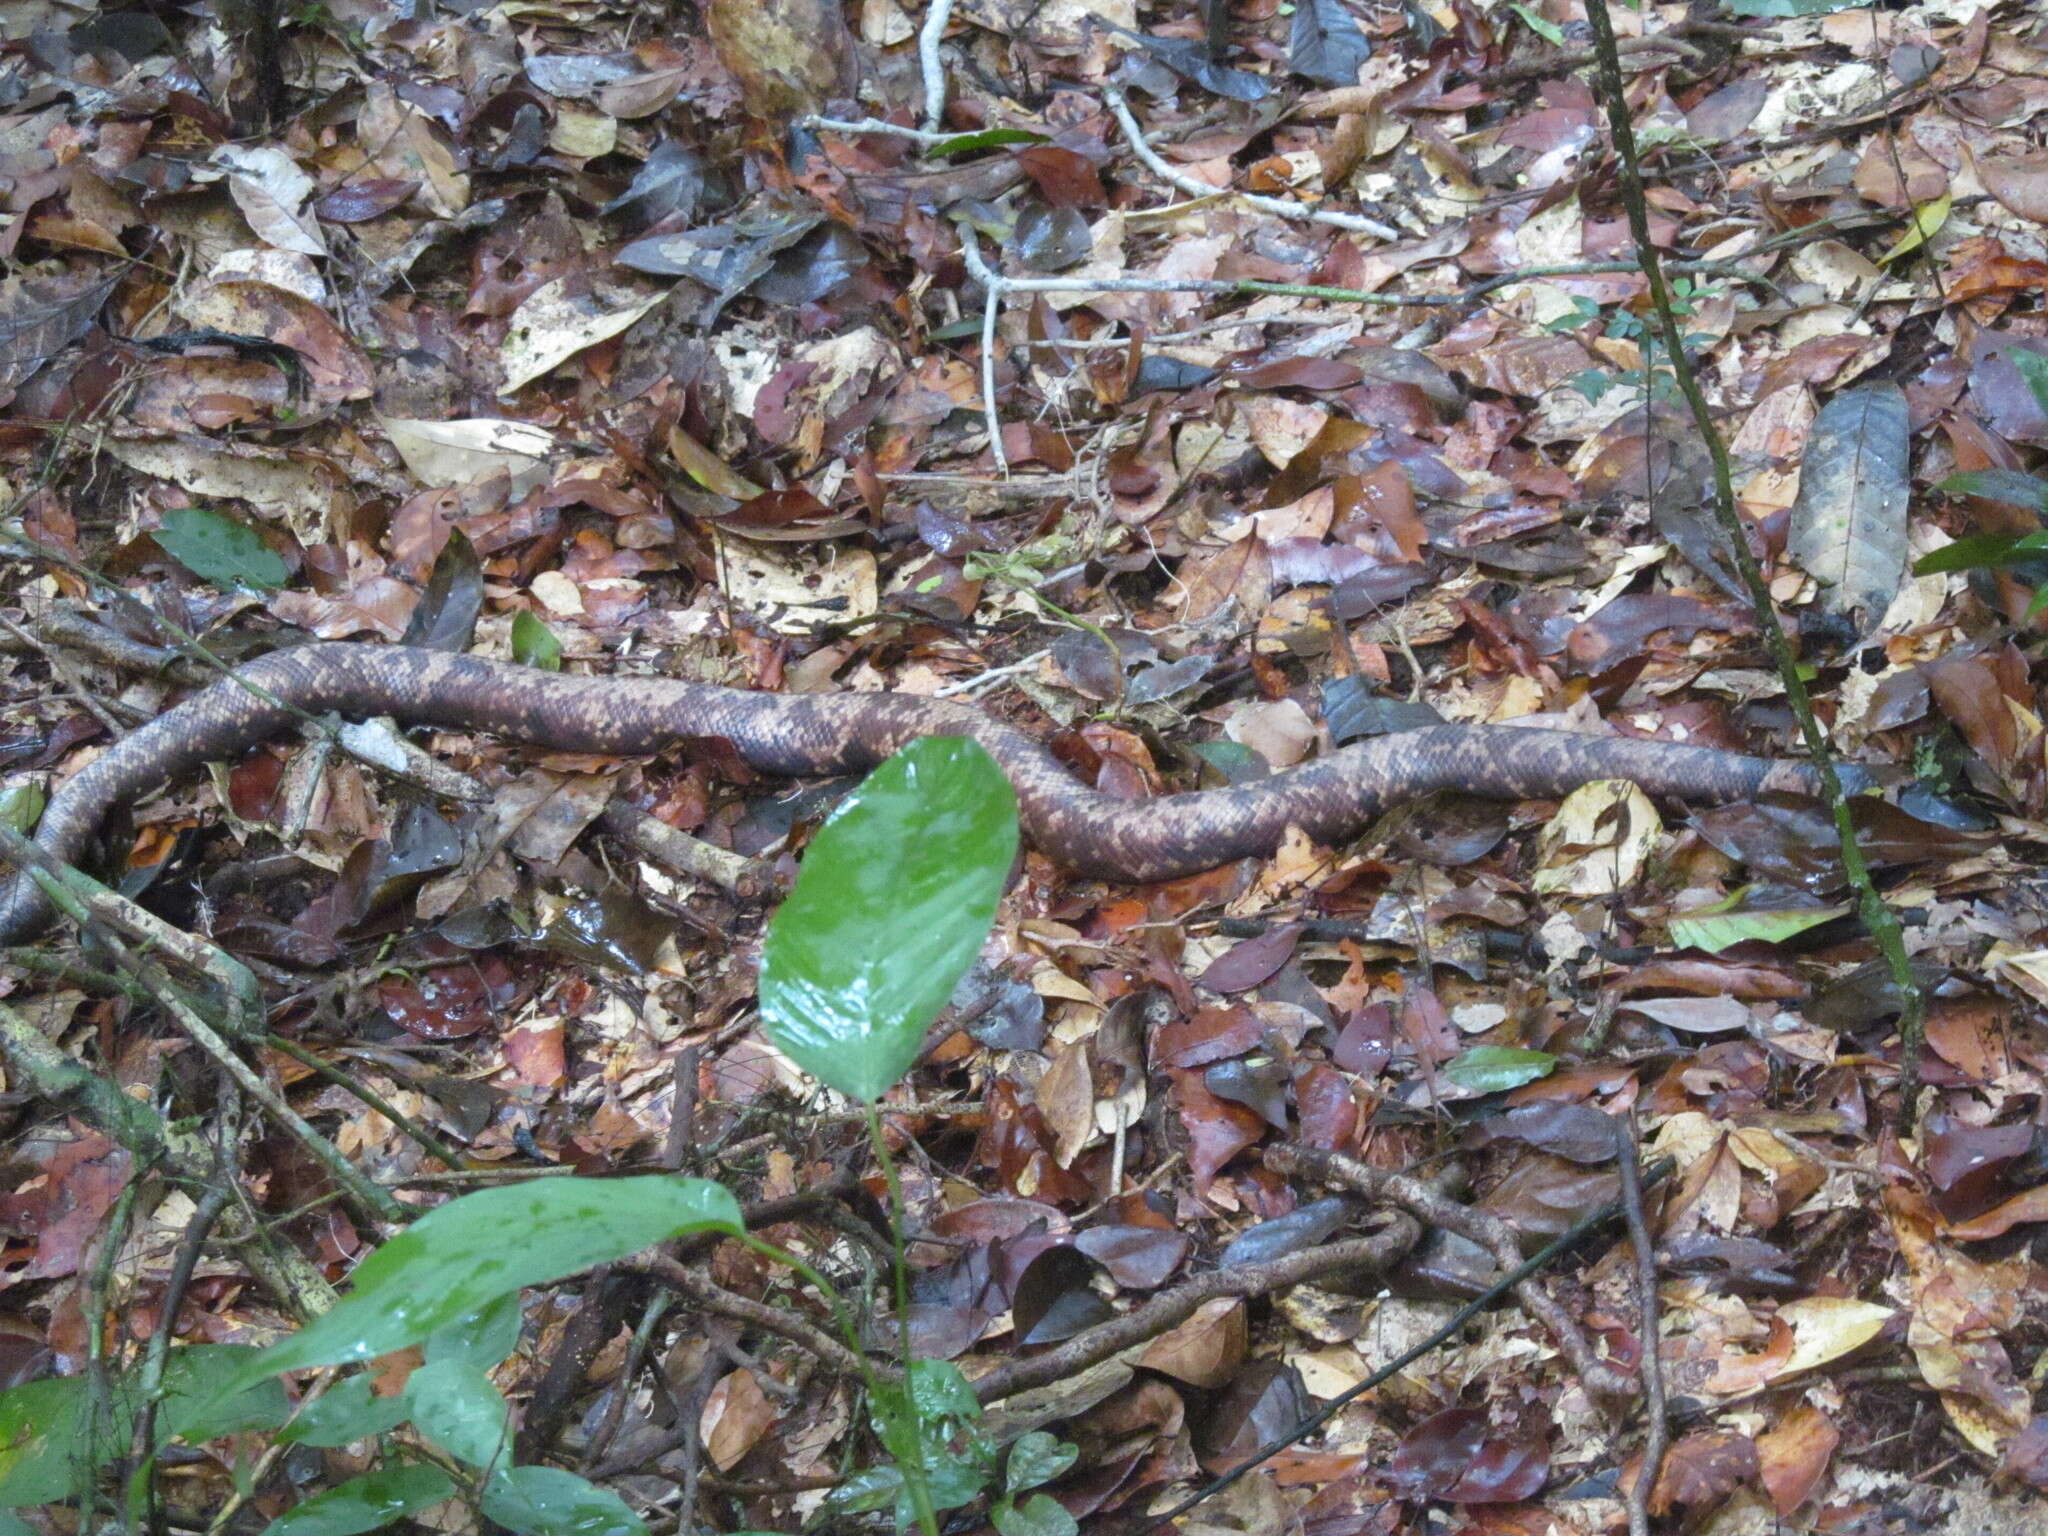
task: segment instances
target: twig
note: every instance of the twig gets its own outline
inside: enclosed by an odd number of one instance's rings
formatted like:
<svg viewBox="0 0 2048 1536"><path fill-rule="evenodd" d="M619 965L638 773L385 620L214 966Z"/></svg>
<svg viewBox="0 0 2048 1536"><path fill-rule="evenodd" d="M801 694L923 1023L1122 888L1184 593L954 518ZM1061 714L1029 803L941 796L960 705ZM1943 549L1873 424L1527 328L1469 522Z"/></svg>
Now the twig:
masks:
<svg viewBox="0 0 2048 1536"><path fill-rule="evenodd" d="M0 627L33 652L40 654L54 676L67 692L113 736L118 737L128 728L82 681L68 664L4 614L0 614Z"/></svg>
<svg viewBox="0 0 2048 1536"><path fill-rule="evenodd" d="M1877 889L1864 858L1831 746L1817 719L1797 655L1778 618L1770 592L1748 541L1748 529L1737 506L1728 452L1685 349L1683 333L1650 232L1647 202L1606 0L1586 0L1587 16L1599 54L1598 81L1614 141L1621 193L1669 363L1712 462L1713 506L1731 558L1749 595L1754 618L1779 675L1835 823L1845 877L1857 895L1861 919L1887 963L1900 1000L1901 1073L1898 1129L1909 1136L1914 1126L1920 1056L1924 1043L1925 999L1908 957L1898 919Z"/></svg>
<svg viewBox="0 0 2048 1536"><path fill-rule="evenodd" d="M964 260L970 272L984 288L980 352L980 368L983 409L991 459L999 476L1008 479L1010 467L1002 441L1000 413L996 397L994 355L997 324L1003 300L1016 281L989 268L981 257L977 236L963 223L958 230Z"/></svg>
<svg viewBox="0 0 2048 1536"><path fill-rule="evenodd" d="M833 1336L789 1310L772 1306L730 1291L665 1254L651 1254L631 1262L627 1267L644 1272L697 1306L794 1343L837 1372L860 1379L869 1373L889 1381L901 1381L901 1373L894 1366L879 1360L865 1361Z"/></svg>
<svg viewBox="0 0 2048 1536"><path fill-rule="evenodd" d="M942 40L950 19L952 0L932 0L918 37L918 50L923 82L925 129L934 133L942 127L947 97L947 81L940 51Z"/></svg>
<svg viewBox="0 0 2048 1536"><path fill-rule="evenodd" d="M981 671L969 677L959 679L933 690L932 697L950 697L977 691L1002 679L1032 671L1050 654L1050 648L1042 648L1017 661Z"/></svg>
<svg viewBox="0 0 2048 1536"><path fill-rule="evenodd" d="M1514 1230L1496 1216L1465 1206L1413 1176L1372 1167L1349 1155L1298 1145L1281 1145L1266 1150L1267 1165L1284 1174L1303 1174L1346 1187L1370 1198L1390 1201L1433 1225L1442 1227L1483 1246L1503 1271L1515 1268L1521 1250ZM1515 1286L1516 1299L1550 1332L1568 1361L1592 1393L1615 1398L1632 1392L1636 1383L1624 1372L1594 1355L1575 1319L1538 1282L1528 1278Z"/></svg>
<svg viewBox="0 0 2048 1536"><path fill-rule="evenodd" d="M1499 1298L1537 1274L1554 1259L1618 1214L1618 1203L1609 1203L1576 1223L1459 1309L1446 1323L1363 1380L1344 1390L1246 1461L1207 1484L1141 1528L1149 1536L1164 1536L1176 1519L1319 1429L1351 1402L1395 1376L1415 1360L1457 1335L1464 1326ZM1674 1164L1662 1158L1645 1173L1642 1183L1647 1187L1668 1176Z"/></svg>
<svg viewBox="0 0 2048 1536"><path fill-rule="evenodd" d="M516 1443L519 1464L540 1462L553 1447L597 1355L614 1336L635 1293L645 1288L639 1279L615 1266L608 1266L586 1281L578 1308L569 1319L524 1410Z"/></svg>
<svg viewBox="0 0 2048 1536"><path fill-rule="evenodd" d="M623 1421L624 1412L643 1364L654 1330L668 1310L671 1298L657 1294L648 1300L629 1343L628 1350L601 1420L591 1438L585 1460L601 1459L612 1443ZM697 1415L692 1414L685 1417L694 1424ZM686 1498L683 1506L687 1508L693 1501Z"/></svg>
<svg viewBox="0 0 2048 1536"><path fill-rule="evenodd" d="M779 884L772 864L735 854L685 834L625 801L614 798L601 815L600 823L647 857L674 870L714 884L745 901L758 901L778 894Z"/></svg>
<svg viewBox="0 0 2048 1536"><path fill-rule="evenodd" d="M1273 216L1296 222L1308 222L1353 232L1370 234L1389 243L1400 239L1400 231L1385 223L1367 216L1317 208L1249 192L1211 186L1167 164L1151 146L1121 91L1114 85L1105 83L1102 93L1118 121L1130 149L1147 168L1180 191L1199 197L1228 197Z"/></svg>
<svg viewBox="0 0 2048 1536"><path fill-rule="evenodd" d="M160 1302L157 1327L148 1344L140 1379L141 1408L134 1425L133 1453L137 1466L148 1467L155 1455L155 1426L165 1368L178 1314L207 1241L232 1195L225 1181L203 1192L184 1231ZM150 1529L158 1529L158 1487L154 1475L147 1477L142 1488L145 1521ZM231 1169L222 1169L223 1180L234 1177Z"/></svg>
<svg viewBox="0 0 2048 1536"><path fill-rule="evenodd" d="M901 138L927 146L946 142L960 135L923 130L874 118L850 120L813 115L801 120L801 126L817 132L832 133L847 136L875 135Z"/></svg>
<svg viewBox="0 0 2048 1536"><path fill-rule="evenodd" d="M1649 1499L1660 1474L1669 1439L1669 1422L1661 1365L1659 1308L1655 1251L1645 1212L1639 1139L1632 1107L1625 1122L1617 1127L1617 1161L1621 1184L1621 1200L1635 1262L1639 1309L1640 1371L1648 1430L1639 1474L1629 1491L1627 1504L1630 1536L1650 1536Z"/></svg>
<svg viewBox="0 0 2048 1536"><path fill-rule="evenodd" d="M204 1536L223 1536L244 1504L261 1488L277 1461L291 1449L293 1443L280 1436L271 1436L255 1462L244 1471L239 1469L229 1493L221 1508L206 1526ZM296 1420L321 1399L340 1376L340 1367L330 1366L322 1369L294 1407L292 1421Z"/></svg>
<svg viewBox="0 0 2048 1536"><path fill-rule="evenodd" d="M41 1099L77 1114L129 1152L139 1167L159 1163L184 1182L209 1188L221 1178L210 1149L189 1132L170 1126L148 1102L130 1097L112 1082L59 1050L19 1013L0 1002L0 1060ZM308 1317L326 1309L335 1299L331 1286L294 1250L275 1253L259 1245L247 1256L252 1271L283 1307ZM242 1223L233 1235L239 1241L255 1234L254 1223Z"/></svg>
<svg viewBox="0 0 2048 1536"><path fill-rule="evenodd" d="M451 1171L473 1171L467 1158L434 1133L404 1114L377 1092L295 1042L275 1034L268 1034L263 1043L298 1062L320 1077L347 1092L388 1121Z"/></svg>
<svg viewBox="0 0 2048 1536"><path fill-rule="evenodd" d="M267 1082L236 1054L232 1047L175 988L155 989L158 1002L170 1011L184 1033L221 1066L264 1112L299 1140L328 1171L361 1214L378 1221L403 1225L418 1214L356 1168L338 1148L300 1116Z"/></svg>
<svg viewBox="0 0 2048 1536"><path fill-rule="evenodd" d="M229 1028L241 1038L260 1033L264 1011L257 979L247 968L220 949L177 928L80 871L53 858L45 849L0 823L0 858L35 879L55 906L85 929L98 927L126 937L150 952L166 954L218 987L229 1009Z"/></svg>
<svg viewBox="0 0 2048 1536"><path fill-rule="evenodd" d="M1421 1236L1414 1219L1396 1211L1382 1230L1369 1236L1330 1243L1268 1261L1238 1265L1195 1277L1121 1315L1087 1330L1045 1352L1001 1365L974 1381L976 1396L985 1404L1056 1382L1160 1335L1190 1318L1207 1301L1223 1297L1253 1298L1335 1274L1385 1271L1406 1255Z"/></svg>

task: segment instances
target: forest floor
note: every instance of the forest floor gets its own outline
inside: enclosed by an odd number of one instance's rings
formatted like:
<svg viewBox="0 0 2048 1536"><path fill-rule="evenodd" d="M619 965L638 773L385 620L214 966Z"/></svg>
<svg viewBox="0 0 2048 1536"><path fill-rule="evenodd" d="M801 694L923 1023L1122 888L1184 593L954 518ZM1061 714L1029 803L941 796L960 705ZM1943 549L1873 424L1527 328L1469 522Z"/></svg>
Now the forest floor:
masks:
<svg viewBox="0 0 2048 1536"><path fill-rule="evenodd" d="M1908 993L1858 906L1828 805L1788 796L1687 806L1612 780L1549 802L1434 796L1334 848L1292 836L1276 854L1151 887L1083 879L1027 849L984 951L883 1110L913 1237L909 1340L977 1385L996 1439L1038 1429L1076 1450L1021 1508L969 1501L951 1530L1142 1532L1187 1496L1285 1442L1178 1519L1185 1531L1572 1536L1611 1532L2017 1533L2048 1517L2048 788L2036 595L2048 578L2048 12L1961 0L1853 10L1802 0L1614 9L1647 218L1774 611L1760 616L1715 514L1715 460L1660 336L1582 3L1058 0L688 2L98 9L27 5L0 54L0 472L0 818L27 831L54 784L233 661L305 639L385 642L794 693L900 691L972 702L1043 740L1083 780L1121 797L1256 780L1359 739L1436 722L1525 722L1797 757L1807 750L1762 618L1784 627L1831 750L1883 781L1853 820L1924 1007L1924 1042L1901 1035ZM441 731L389 770L322 737L269 742L130 808L109 881L255 977L265 1038L211 1048L151 967L74 925L0 958L0 1388L142 1361L149 1343L263 1345L293 1321L278 1263L335 1285L395 1227L374 1212L528 1178L682 1170L795 1213L771 1232L890 1317L872 1226L887 1192L860 1115L766 1042L753 1007L768 886L787 880L846 781L796 786L745 771L714 741L631 761ZM528 1292L520 1346L491 1376L514 1407L521 1460L577 1469L660 1532L857 1528L829 1492L879 1453L815 1294L732 1243L692 1257L695 1291L634 1270ZM377 1436L263 1461L228 1434L158 1467L159 1528L247 1531L407 1450ZM24 1064L30 1034L214 1149L272 1268L215 1234L223 1203L80 1097L52 1103ZM1514 1260L1593 1217L1577 1242L1383 1380ZM79 1513L0 1497L0 1531L73 1532Z"/></svg>

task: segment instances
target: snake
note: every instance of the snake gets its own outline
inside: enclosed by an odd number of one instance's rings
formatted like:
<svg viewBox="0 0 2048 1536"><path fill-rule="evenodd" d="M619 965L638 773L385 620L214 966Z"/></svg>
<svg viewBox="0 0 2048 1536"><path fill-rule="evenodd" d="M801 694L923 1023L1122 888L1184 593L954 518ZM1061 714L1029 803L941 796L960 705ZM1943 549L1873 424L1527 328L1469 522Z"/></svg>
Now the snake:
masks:
<svg viewBox="0 0 2048 1536"><path fill-rule="evenodd" d="M569 673L437 650L361 641L320 641L281 648L246 663L119 739L54 789L33 838L57 862L80 865L112 810L138 802L209 761L227 759L312 717L392 718L402 725L488 734L555 751L638 756L708 738L725 740L752 768L777 777L820 777L863 771L927 735L968 737L990 753L1016 790L1020 832L1044 856L1076 875L1131 885L1171 880L1274 851L1293 828L1330 847L1357 835L1388 807L1444 789L1509 800L1556 798L1593 781L1618 779L1681 801L1727 803L1775 791L1819 793L1812 766L1699 745L1517 725L1440 724L1369 738L1249 782L1132 799L1081 783L1037 738L970 703L898 692L773 693L656 676ZM55 913L39 885L18 873L0 895L0 944L20 944L49 926Z"/></svg>

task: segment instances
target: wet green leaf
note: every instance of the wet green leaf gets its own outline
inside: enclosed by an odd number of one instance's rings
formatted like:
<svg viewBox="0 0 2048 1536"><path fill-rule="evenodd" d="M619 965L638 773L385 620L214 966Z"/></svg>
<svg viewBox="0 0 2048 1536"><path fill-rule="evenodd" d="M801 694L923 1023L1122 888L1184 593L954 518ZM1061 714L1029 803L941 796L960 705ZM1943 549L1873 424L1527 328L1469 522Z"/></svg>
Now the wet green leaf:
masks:
<svg viewBox="0 0 2048 1536"><path fill-rule="evenodd" d="M1045 1493L1033 1493L1021 1504L1000 1503L992 1512L992 1522L1000 1536L1078 1536L1079 1526L1066 1509Z"/></svg>
<svg viewBox="0 0 2048 1536"><path fill-rule="evenodd" d="M505 1399L482 1369L464 1360L443 1360L427 1363L410 1376L405 1394L415 1426L444 1451L472 1468L492 1468L506 1460L509 1412Z"/></svg>
<svg viewBox="0 0 2048 1536"><path fill-rule="evenodd" d="M67 1499L92 1461L86 1435L87 1380L81 1376L34 1381L0 1394L0 1506L36 1505Z"/></svg>
<svg viewBox="0 0 2048 1536"><path fill-rule="evenodd" d="M487 1485L482 1502L485 1517L522 1536L645 1536L646 1524L615 1494L567 1471L543 1466L523 1466L510 1469Z"/></svg>
<svg viewBox="0 0 2048 1536"><path fill-rule="evenodd" d="M270 1523L261 1536L355 1536L379 1529L451 1497L456 1492L454 1482L441 1470L424 1464L400 1464L358 1476L305 1500Z"/></svg>
<svg viewBox="0 0 2048 1536"><path fill-rule="evenodd" d="M386 1433L410 1417L411 1407L404 1394L381 1398L374 1394L372 1375L362 1372L341 1380L306 1407L277 1436L285 1444L302 1443L315 1448L333 1448Z"/></svg>
<svg viewBox="0 0 2048 1536"><path fill-rule="evenodd" d="M741 1231L740 1208L726 1188L707 1180L660 1176L613 1179L563 1178L483 1190L458 1198L428 1213L365 1259L355 1272L353 1292L305 1329L262 1352L242 1377L369 1359L420 1341L499 1297L633 1254L670 1238L704 1230Z"/></svg>
<svg viewBox="0 0 2048 1536"><path fill-rule="evenodd" d="M425 1344L428 1361L461 1360L486 1371L507 1359L517 1347L524 1315L519 1296L515 1291L498 1298L432 1334Z"/></svg>
<svg viewBox="0 0 2048 1536"><path fill-rule="evenodd" d="M851 1098L872 1102L913 1065L924 1033L985 941L1017 847L1016 797L1007 779L982 747L965 738L935 737L914 742L876 769L821 828L805 856L796 887L769 925L759 980L760 1011L770 1039L804 1069Z"/></svg>
<svg viewBox="0 0 2048 1536"><path fill-rule="evenodd" d="M1044 1431L1032 1431L1022 1436L1011 1446L1006 1466L1005 1487L1012 1494L1021 1493L1049 1482L1065 1473L1078 1460L1078 1448Z"/></svg>

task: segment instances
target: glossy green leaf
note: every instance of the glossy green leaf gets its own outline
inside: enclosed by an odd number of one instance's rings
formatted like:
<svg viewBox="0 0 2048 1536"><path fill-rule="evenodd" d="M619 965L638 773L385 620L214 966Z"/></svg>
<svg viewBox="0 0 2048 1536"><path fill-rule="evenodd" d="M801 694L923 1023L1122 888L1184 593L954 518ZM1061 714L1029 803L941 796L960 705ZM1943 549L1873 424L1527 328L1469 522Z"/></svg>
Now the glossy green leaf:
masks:
<svg viewBox="0 0 2048 1536"><path fill-rule="evenodd" d="M1018 1494L1052 1481L1070 1469L1078 1459L1078 1447L1044 1431L1032 1431L1020 1437L1010 1448L1006 1466L1005 1487L1010 1494Z"/></svg>
<svg viewBox="0 0 2048 1536"><path fill-rule="evenodd" d="M1518 3L1511 6L1516 15L1537 35L1555 46L1564 46L1566 38L1562 29L1524 5Z"/></svg>
<svg viewBox="0 0 2048 1536"><path fill-rule="evenodd" d="M770 1039L803 1068L852 1099L874 1101L911 1068L926 1030L982 947L1015 856L1018 834L1014 791L983 748L966 738L933 737L915 741L877 768L820 829L807 852L794 890L768 926L759 981L760 1012Z"/></svg>
<svg viewBox="0 0 2048 1536"><path fill-rule="evenodd" d="M501 1296L630 1256L667 1239L705 1230L742 1231L739 1207L729 1191L711 1181L663 1176L614 1179L561 1178L477 1191L434 1209L370 1255L355 1271L352 1293L306 1328L264 1351L244 1377L363 1360L414 1344Z"/></svg>
<svg viewBox="0 0 2048 1536"><path fill-rule="evenodd" d="M413 1463L386 1467L348 1480L305 1500L268 1524L262 1536L355 1536L382 1528L450 1498L456 1491L453 1481L437 1467Z"/></svg>
<svg viewBox="0 0 2048 1536"><path fill-rule="evenodd" d="M954 157L996 147L1050 142L1046 135L1016 128L998 127L951 136L932 144L924 151L926 155L933 158Z"/></svg>
<svg viewBox="0 0 2048 1536"><path fill-rule="evenodd" d="M521 1536L645 1536L646 1524L615 1494L567 1471L541 1466L525 1466L512 1468L487 1484L482 1501L484 1516Z"/></svg>
<svg viewBox="0 0 2048 1536"><path fill-rule="evenodd" d="M373 1377L367 1372L344 1378L304 1408L279 1434L277 1439L286 1444L302 1443L317 1448L333 1448L385 1434L407 1419L412 1410L405 1394L379 1398L373 1391Z"/></svg>
<svg viewBox="0 0 2048 1536"><path fill-rule="evenodd" d="M426 1342L425 1355L429 1361L460 1360L486 1371L508 1359L517 1348L523 1322L523 1307L518 1292L510 1292L431 1334Z"/></svg>
<svg viewBox="0 0 2048 1536"><path fill-rule="evenodd" d="M856 1472L835 1485L828 1495L824 1507L834 1512L848 1514L869 1513L896 1506L903 1493L904 1482L902 1472L896 1465L887 1463Z"/></svg>
<svg viewBox="0 0 2048 1536"><path fill-rule="evenodd" d="M1443 1074L1448 1080L1469 1091L1485 1094L1506 1091L1547 1076L1560 1058L1548 1052L1501 1046L1478 1046L1469 1049L1445 1064Z"/></svg>
<svg viewBox="0 0 2048 1536"><path fill-rule="evenodd" d="M220 588L242 587L268 591L282 586L289 576L289 567L255 530L212 509L195 506L175 509L164 515L162 528L152 531L152 539L169 555L201 579Z"/></svg>
<svg viewBox="0 0 2048 1536"><path fill-rule="evenodd" d="M1000 1503L991 1513L992 1522L1001 1536L1078 1536L1079 1526L1072 1516L1050 1496L1043 1493L1033 1493L1021 1504Z"/></svg>
<svg viewBox="0 0 2048 1536"><path fill-rule="evenodd" d="M1930 552L1916 561L1913 568L1916 575L2012 565L2048 553L2048 532L2018 536L1987 534L1967 536Z"/></svg>
<svg viewBox="0 0 2048 1536"><path fill-rule="evenodd" d="M2048 480L2010 469L1986 469L1956 473L1946 477L1935 485L1934 490L1948 495L1976 497L2048 513Z"/></svg>
<svg viewBox="0 0 2048 1536"><path fill-rule="evenodd" d="M444 1360L427 1363L412 1374L405 1393L415 1426L442 1450L472 1468L488 1469L501 1465L506 1456L509 1409L503 1396L484 1371L463 1360Z"/></svg>
<svg viewBox="0 0 2048 1536"><path fill-rule="evenodd" d="M1775 944L1848 913L1847 904L1809 909L1734 911L1694 913L1671 919L1668 927L1673 944L1716 954L1748 940Z"/></svg>
<svg viewBox="0 0 2048 1536"><path fill-rule="evenodd" d="M511 628L511 644L514 659L521 664L544 670L560 671L563 652L562 642L544 622L528 611L522 610L515 615Z"/></svg>

